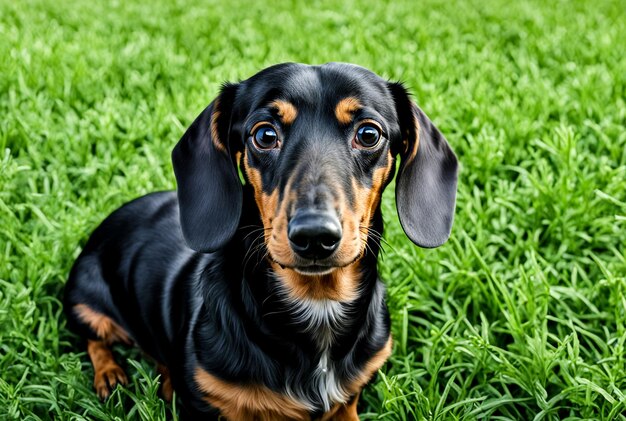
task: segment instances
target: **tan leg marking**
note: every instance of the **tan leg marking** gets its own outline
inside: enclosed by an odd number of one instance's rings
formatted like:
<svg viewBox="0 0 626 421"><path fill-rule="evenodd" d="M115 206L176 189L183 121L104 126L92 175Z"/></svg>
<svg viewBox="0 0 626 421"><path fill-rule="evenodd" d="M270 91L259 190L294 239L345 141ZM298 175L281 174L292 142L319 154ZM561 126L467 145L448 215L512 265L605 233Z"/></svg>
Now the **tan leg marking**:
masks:
<svg viewBox="0 0 626 421"><path fill-rule="evenodd" d="M220 410L222 416L231 421L285 421L289 420L306 421L310 419L307 409L303 404L290 397L280 394L262 386L254 385L239 385L219 379L199 367L195 370L195 381L201 391L205 393L205 400L212 406Z"/></svg>
<svg viewBox="0 0 626 421"><path fill-rule="evenodd" d="M88 306L84 304L77 304L73 309L80 320L89 326L100 340L88 340L87 347L87 351L94 368L94 387L99 397L104 400L109 396L113 388L119 383L125 386L128 382L127 377L122 368L115 362L110 347L111 344L117 342L123 342L128 344L132 342L127 332L108 316L93 310Z"/></svg>
<svg viewBox="0 0 626 421"><path fill-rule="evenodd" d="M169 369L164 365L158 364L157 368L157 372L160 376L160 381L161 385L160 390L162 398L167 402L171 402L173 398L174 389L171 383L171 379Z"/></svg>
<svg viewBox="0 0 626 421"><path fill-rule="evenodd" d="M118 384L126 385L128 382L126 375L122 369L115 361L109 347L104 341L96 340L88 340L87 350L94 369L94 387L101 400L108 398L113 388Z"/></svg>
<svg viewBox="0 0 626 421"><path fill-rule="evenodd" d="M127 332L118 325L117 323L107 316L93 310L88 306L84 304L78 304L74 306L74 310L80 320L90 326L90 327L101 340L108 344L119 342L130 344L132 342Z"/></svg>

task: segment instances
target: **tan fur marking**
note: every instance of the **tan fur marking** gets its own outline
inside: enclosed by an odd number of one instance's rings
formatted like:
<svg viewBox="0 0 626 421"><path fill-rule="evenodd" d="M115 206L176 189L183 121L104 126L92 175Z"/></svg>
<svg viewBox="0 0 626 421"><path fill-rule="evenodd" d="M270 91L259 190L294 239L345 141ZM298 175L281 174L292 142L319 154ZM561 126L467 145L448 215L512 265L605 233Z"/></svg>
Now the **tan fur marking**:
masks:
<svg viewBox="0 0 626 421"><path fill-rule="evenodd" d="M288 204L296 200L296 194L290 189L294 180L293 174L287 182L281 203L275 211L274 219L267 225L271 228L272 234L267 243L268 249L273 259L285 264L294 260L294 255L289 245L287 230L288 226L287 209Z"/></svg>
<svg viewBox="0 0 626 421"><path fill-rule="evenodd" d="M360 253L364 254L368 236L370 235L369 230L374 213L380 203L383 189L387 182L393 166L393 161L390 152L387 157L387 163L385 167L382 167L374 171L371 187L364 187L359 185L356 179L352 179L352 185L355 197L355 209L346 208L344 211L344 217L347 227L343 227L345 232L344 236L358 236L359 240Z"/></svg>
<svg viewBox="0 0 626 421"><path fill-rule="evenodd" d="M108 344L111 344L115 342L123 342L129 344L131 341L126 331L120 327L117 323L107 316L93 310L85 304L76 304L73 309L77 315L79 319L90 326L91 329L95 332L98 337Z"/></svg>
<svg viewBox="0 0 626 421"><path fill-rule="evenodd" d="M270 105L271 107L276 109L278 114L281 119L282 123L290 125L294 122L297 116L298 112L296 107L291 103L287 101L281 100L274 100Z"/></svg>
<svg viewBox="0 0 626 421"><path fill-rule="evenodd" d="M109 346L103 341L97 340L88 340L87 349L90 358L94 369L94 380L93 385L96 390L99 397L103 400L107 398L111 394L110 389L114 388L118 383L124 385L128 383L127 377L121 367L115 361Z"/></svg>
<svg viewBox="0 0 626 421"><path fill-rule="evenodd" d="M248 158L247 151L244 151L244 171L254 189L255 201L260 213L264 228L265 241L267 242L271 233L270 226L277 206L278 196L278 190L273 191L270 195L266 194L263 190L261 173L258 170L250 166Z"/></svg>
<svg viewBox="0 0 626 421"><path fill-rule="evenodd" d="M227 151L224 145L219 137L219 134L217 125L218 119L221 113L218 108L219 106L219 98L214 103L210 121L210 127L212 142L216 149L226 155Z"/></svg>
<svg viewBox="0 0 626 421"><path fill-rule="evenodd" d="M298 299L314 299L318 300L327 299L337 301L347 302L356 298L356 292L360 275L357 263L352 264L335 270L330 274L318 276L306 276L298 273L292 269L286 268L281 268L278 264L274 263L272 265L275 274L283 280L291 297Z"/></svg>
<svg viewBox="0 0 626 421"><path fill-rule="evenodd" d="M405 161L404 166L405 166L414 160L417 154L418 149L420 141L420 135L419 137L420 130L420 126L418 118L414 116L415 136L415 141L413 145L410 145L408 141L405 141L407 145L407 149L412 146L410 150L407 150L407 157Z"/></svg>
<svg viewBox="0 0 626 421"><path fill-rule="evenodd" d="M263 386L251 385L238 385L219 379L199 367L195 371L195 380L200 390L205 393L205 400L214 407L220 410L222 416L231 421L277 421L298 420L305 421L310 419L307 409L303 404L287 396L282 395Z"/></svg>
<svg viewBox="0 0 626 421"><path fill-rule="evenodd" d="M339 101L335 109L335 115L340 124L347 124L351 122L353 117L354 112L361 108L361 105L357 98L352 97L348 97Z"/></svg>
<svg viewBox="0 0 626 421"><path fill-rule="evenodd" d="M365 188L357 186L355 182L353 185L357 194L357 205L358 211L361 215L360 220L369 226L372 217L381 200L382 194L382 190L390 173L393 162L390 154L388 154L387 161L387 165L374 171L371 188ZM362 205L359 209L358 205Z"/></svg>
<svg viewBox="0 0 626 421"><path fill-rule="evenodd" d="M171 382L171 378L169 370L165 365L158 364L157 371L160 376L161 390L160 388L162 398L168 402L172 402L174 390Z"/></svg>

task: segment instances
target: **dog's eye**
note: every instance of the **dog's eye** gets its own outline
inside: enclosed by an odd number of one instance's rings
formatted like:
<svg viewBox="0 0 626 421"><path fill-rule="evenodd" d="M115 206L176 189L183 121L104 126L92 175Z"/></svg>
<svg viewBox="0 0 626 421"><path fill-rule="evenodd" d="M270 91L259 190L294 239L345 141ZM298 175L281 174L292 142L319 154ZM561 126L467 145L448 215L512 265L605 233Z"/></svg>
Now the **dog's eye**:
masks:
<svg viewBox="0 0 626 421"><path fill-rule="evenodd" d="M379 128L374 125L370 123L366 123L360 127L357 131L354 141L355 147L366 148L372 148L376 146L379 142L381 138L381 133Z"/></svg>
<svg viewBox="0 0 626 421"><path fill-rule="evenodd" d="M256 146L260 149L266 150L273 149L279 146L278 135L275 129L270 126L265 125L258 128L252 133L252 138Z"/></svg>

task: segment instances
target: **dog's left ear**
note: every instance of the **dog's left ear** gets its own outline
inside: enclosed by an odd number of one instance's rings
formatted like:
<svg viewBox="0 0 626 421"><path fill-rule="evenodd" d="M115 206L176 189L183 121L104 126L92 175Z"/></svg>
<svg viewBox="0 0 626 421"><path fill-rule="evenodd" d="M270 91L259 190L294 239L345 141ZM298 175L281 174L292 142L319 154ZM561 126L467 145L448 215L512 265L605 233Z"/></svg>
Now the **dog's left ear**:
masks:
<svg viewBox="0 0 626 421"><path fill-rule="evenodd" d="M194 121L172 151L172 161L177 181L180 218L183 235L189 247L197 251L212 252L222 247L232 238L237 228L242 210L242 187L238 176L236 164L232 157L232 146L229 137L232 108L238 85L225 85L220 94Z"/></svg>
<svg viewBox="0 0 626 421"><path fill-rule="evenodd" d="M394 98L404 143L397 148L401 161L396 186L396 202L400 223L407 236L418 246L428 248L438 247L448 240L453 222L456 197L458 161L455 155L444 137L419 107L412 102L403 86L398 83L389 85Z"/></svg>

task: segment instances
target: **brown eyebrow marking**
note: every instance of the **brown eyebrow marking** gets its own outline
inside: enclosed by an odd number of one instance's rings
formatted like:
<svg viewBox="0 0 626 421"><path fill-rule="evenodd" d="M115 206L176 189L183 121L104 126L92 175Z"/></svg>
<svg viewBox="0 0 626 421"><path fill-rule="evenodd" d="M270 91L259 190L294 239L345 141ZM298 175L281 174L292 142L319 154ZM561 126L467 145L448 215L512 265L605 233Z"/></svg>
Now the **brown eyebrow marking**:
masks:
<svg viewBox="0 0 626 421"><path fill-rule="evenodd" d="M338 121L342 124L347 124L351 122L353 113L362 107L358 99L352 97L348 97L339 101L335 109L335 115Z"/></svg>
<svg viewBox="0 0 626 421"><path fill-rule="evenodd" d="M275 100L270 103L270 107L275 108L283 124L292 124L296 118L298 113L297 108L291 103L287 101L283 100Z"/></svg>

